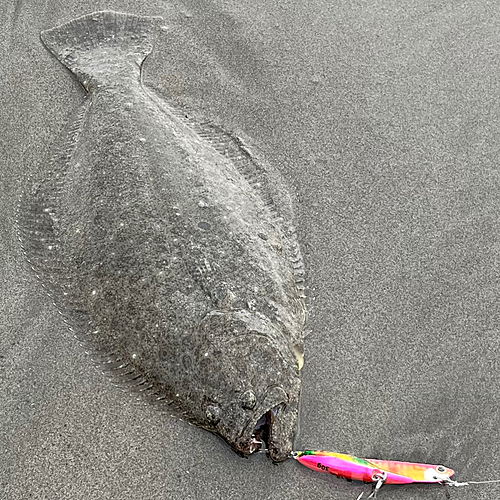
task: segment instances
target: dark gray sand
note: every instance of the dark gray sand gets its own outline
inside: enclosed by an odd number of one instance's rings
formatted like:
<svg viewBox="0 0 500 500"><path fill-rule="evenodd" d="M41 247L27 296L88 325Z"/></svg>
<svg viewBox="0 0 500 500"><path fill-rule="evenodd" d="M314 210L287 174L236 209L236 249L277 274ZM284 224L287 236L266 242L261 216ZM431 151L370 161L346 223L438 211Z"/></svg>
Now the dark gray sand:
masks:
<svg viewBox="0 0 500 500"><path fill-rule="evenodd" d="M103 8L164 17L169 30L162 32L145 68L145 81L178 103L246 137L258 152L282 172L293 196L297 227L309 275L310 333L306 343L300 431L295 448L350 452L359 456L442 463L455 469L459 480L498 478L500 469L499 353L500 174L499 170L500 104L500 5L494 2L409 0L274 2L187 1L181 2L68 2L5 2L0 8L1 100L0 267L0 499L156 499L160 498L353 499L370 486L316 474L291 461L275 466L262 455L242 460L216 437L132 401L95 370L24 263L14 228L16 198L28 174L43 166L48 150L84 91L39 42L39 32L66 20ZM441 486L383 487L381 499L445 498ZM451 491L453 498L496 498L500 486L478 486Z"/></svg>

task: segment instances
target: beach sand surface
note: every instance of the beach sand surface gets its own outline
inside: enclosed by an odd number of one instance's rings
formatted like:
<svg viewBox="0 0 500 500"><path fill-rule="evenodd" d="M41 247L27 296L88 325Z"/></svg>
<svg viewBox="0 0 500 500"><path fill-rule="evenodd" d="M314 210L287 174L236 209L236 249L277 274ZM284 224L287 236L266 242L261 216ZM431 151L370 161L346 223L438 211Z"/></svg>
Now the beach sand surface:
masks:
<svg viewBox="0 0 500 500"><path fill-rule="evenodd" d="M0 500L209 499L353 499L371 487L315 473L290 460L276 467L263 455L241 459L217 437L135 402L96 371L24 261L15 230L16 201L30 173L43 169L51 147L85 91L40 42L39 31L102 8L165 18L165 27L144 67L144 81L168 99L242 136L258 154L281 172L290 190L296 214L295 222L308 271L309 320L297 449L326 449L367 457L444 464L457 470L457 480L498 478L500 467L499 355L500 351L500 166L500 4L483 0L373 0L245 1L215 0L50 2L17 0L0 5L1 170L0 185ZM379 498L399 500L445 498L442 485L384 487ZM476 486L451 492L456 499L496 498L500 486Z"/></svg>

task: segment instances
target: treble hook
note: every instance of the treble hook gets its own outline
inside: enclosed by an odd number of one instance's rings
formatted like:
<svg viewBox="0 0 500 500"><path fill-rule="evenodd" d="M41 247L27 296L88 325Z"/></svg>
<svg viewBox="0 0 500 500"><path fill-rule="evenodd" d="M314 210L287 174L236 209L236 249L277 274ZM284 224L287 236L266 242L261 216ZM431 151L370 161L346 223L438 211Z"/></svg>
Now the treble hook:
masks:
<svg viewBox="0 0 500 500"><path fill-rule="evenodd" d="M376 498L377 494L380 489L384 484L387 478L387 472L381 472L373 474L372 479L374 483L374 487L372 493L366 498L369 499ZM363 493L362 493L358 496L357 500L361 499L363 495Z"/></svg>

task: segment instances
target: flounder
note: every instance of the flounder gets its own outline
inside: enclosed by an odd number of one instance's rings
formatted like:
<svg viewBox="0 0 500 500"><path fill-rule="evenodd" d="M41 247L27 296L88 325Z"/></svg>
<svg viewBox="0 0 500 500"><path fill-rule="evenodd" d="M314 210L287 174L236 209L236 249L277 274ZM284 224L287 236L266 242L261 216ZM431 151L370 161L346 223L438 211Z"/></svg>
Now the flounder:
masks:
<svg viewBox="0 0 500 500"><path fill-rule="evenodd" d="M220 435L240 454L249 455L265 441L272 459L279 462L289 456L297 423L300 388L299 371L303 362L303 331L306 318L302 262L291 221L291 202L276 173L255 158L240 140L211 125L198 124L142 83L142 68L162 19L106 11L90 14L41 33L42 41L61 63L72 71L87 91L39 180L34 180L21 199L18 222L23 249L37 275L78 338L90 352L94 361L124 387L143 394L149 401L177 410L184 420Z"/></svg>

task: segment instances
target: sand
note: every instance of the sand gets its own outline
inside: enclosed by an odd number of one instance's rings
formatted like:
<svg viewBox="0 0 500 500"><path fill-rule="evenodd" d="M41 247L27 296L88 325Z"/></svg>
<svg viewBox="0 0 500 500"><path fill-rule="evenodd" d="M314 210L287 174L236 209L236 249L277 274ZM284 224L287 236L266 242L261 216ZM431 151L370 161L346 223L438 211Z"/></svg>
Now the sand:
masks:
<svg viewBox="0 0 500 500"><path fill-rule="evenodd" d="M67 20L103 8L163 17L169 29L160 33L156 48L145 65L145 82L177 103L243 136L259 154L281 171L292 193L298 231L308 271L309 320L298 449L323 449L353 453L359 456L442 463L455 469L459 480L498 477L500 449L499 372L500 337L499 278L499 190L500 82L499 78L500 6L493 2L409 0L274 2L197 1L173 2L104 1L18 2L0 6L1 90L0 277L0 499L237 499L355 498L370 486L316 474L290 461L276 467L261 454L245 461L214 436L134 402L96 371L25 264L15 232L16 199L29 174L44 167L44 160L70 113L83 97L83 89L41 45L38 32ZM385 487L379 497L399 499L433 498L444 493L441 486ZM498 485L452 491L455 498L490 498L498 494Z"/></svg>

